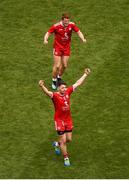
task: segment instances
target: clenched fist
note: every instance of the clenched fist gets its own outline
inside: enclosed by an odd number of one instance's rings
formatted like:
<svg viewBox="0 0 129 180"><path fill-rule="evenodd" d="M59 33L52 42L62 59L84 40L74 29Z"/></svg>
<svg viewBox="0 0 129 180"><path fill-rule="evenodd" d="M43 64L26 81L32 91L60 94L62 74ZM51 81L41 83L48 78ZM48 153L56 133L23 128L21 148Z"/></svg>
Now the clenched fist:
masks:
<svg viewBox="0 0 129 180"><path fill-rule="evenodd" d="M44 86L44 80L40 80L39 83L40 88L41 87Z"/></svg>
<svg viewBox="0 0 129 180"><path fill-rule="evenodd" d="M89 68L86 68L84 72L86 75L89 75L91 71Z"/></svg>

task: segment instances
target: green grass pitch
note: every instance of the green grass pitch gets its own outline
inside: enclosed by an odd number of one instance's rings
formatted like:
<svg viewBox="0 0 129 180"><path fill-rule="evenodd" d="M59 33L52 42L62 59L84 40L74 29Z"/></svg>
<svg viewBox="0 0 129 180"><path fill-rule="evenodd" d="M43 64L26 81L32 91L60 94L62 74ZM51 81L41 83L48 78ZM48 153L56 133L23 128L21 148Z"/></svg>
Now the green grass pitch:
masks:
<svg viewBox="0 0 129 180"><path fill-rule="evenodd" d="M67 1L51 0L0 0L0 178L38 178L58 178L62 179L73 178L85 178L129 178L129 80L129 0L71 0ZM57 135L54 129L53 112L54 112L52 103L50 99L42 94L38 86L38 81L43 78L49 88L51 84L52 58L52 44L53 38L49 37L49 45L43 46L43 36L50 26L55 22L59 20L62 13L68 11L72 16L72 20L77 23L81 30L86 35L87 41L86 45L82 43L74 32L72 39L72 54L69 62L69 66L63 78L69 86L76 81L82 74L85 67L91 67L92 73L85 83L72 95L71 99L72 111L74 122L73 142L67 147L71 156L71 167L64 167L62 157L56 157L51 146L52 141L56 139Z"/></svg>

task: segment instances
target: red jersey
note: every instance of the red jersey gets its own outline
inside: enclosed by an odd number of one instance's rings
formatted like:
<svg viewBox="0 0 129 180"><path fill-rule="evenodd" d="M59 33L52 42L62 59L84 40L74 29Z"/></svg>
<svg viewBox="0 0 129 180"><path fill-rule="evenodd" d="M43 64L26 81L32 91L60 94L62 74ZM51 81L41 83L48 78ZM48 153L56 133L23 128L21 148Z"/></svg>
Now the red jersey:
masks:
<svg viewBox="0 0 129 180"><path fill-rule="evenodd" d="M68 47L70 47L71 38L72 34L72 31L77 32L79 31L79 28L74 24L76 23L70 22L69 23L67 27L63 26L62 21L58 22L60 23L54 24L53 27L52 25L48 31L49 33L53 33L55 34L54 47L56 46L60 46L58 47L63 48L67 46Z"/></svg>
<svg viewBox="0 0 129 180"><path fill-rule="evenodd" d="M58 92L54 92L53 95L52 100L54 104L55 110L54 120L56 121L60 120L65 121L72 119L71 117L70 106L70 96L73 91L73 86L68 88L67 89L64 95L62 95Z"/></svg>

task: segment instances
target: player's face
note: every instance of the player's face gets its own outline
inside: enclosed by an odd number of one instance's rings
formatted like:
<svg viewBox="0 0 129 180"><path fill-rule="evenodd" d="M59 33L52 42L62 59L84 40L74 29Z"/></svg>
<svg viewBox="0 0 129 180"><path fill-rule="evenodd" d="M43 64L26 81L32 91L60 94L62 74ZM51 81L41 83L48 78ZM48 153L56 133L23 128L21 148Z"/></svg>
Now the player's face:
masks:
<svg viewBox="0 0 129 180"><path fill-rule="evenodd" d="M66 18L65 17L62 21L63 25L66 27L69 25L70 19Z"/></svg>
<svg viewBox="0 0 129 180"><path fill-rule="evenodd" d="M59 92L63 95L65 92L67 88L66 85L60 85L59 88Z"/></svg>

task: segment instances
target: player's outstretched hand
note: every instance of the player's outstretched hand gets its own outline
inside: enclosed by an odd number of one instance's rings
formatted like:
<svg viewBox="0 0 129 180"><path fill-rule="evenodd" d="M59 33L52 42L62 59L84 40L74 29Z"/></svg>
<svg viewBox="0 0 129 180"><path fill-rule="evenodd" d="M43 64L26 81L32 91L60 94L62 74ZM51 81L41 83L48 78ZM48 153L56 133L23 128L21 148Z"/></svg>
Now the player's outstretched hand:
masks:
<svg viewBox="0 0 129 180"><path fill-rule="evenodd" d="M44 44L48 44L48 41L46 40L44 40Z"/></svg>
<svg viewBox="0 0 129 180"><path fill-rule="evenodd" d="M89 68L86 68L84 72L86 75L89 75L91 71Z"/></svg>
<svg viewBox="0 0 129 180"><path fill-rule="evenodd" d="M39 83L40 88L41 87L44 86L44 80L40 80Z"/></svg>
<svg viewBox="0 0 129 180"><path fill-rule="evenodd" d="M86 43L86 39L83 39L83 43Z"/></svg>

